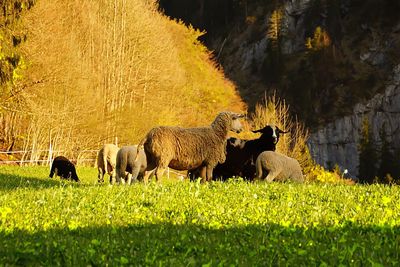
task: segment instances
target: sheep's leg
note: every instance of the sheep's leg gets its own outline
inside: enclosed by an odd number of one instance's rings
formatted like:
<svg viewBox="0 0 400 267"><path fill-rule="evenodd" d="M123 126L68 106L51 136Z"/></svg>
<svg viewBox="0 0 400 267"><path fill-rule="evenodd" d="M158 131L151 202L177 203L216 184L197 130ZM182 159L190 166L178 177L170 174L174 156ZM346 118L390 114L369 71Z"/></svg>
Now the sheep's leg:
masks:
<svg viewBox="0 0 400 267"><path fill-rule="evenodd" d="M116 182L116 172L114 168L109 175L110 175L110 184L114 184L112 183Z"/></svg>
<svg viewBox="0 0 400 267"><path fill-rule="evenodd" d="M188 170L187 173L187 177L189 180L190 181L195 181L196 177L197 178L196 176L198 172L198 169L191 169L193 170Z"/></svg>
<svg viewBox="0 0 400 267"><path fill-rule="evenodd" d="M131 177L128 177L128 185L130 185L132 180L134 181L132 182L136 182L140 171L140 166L141 168L140 164L135 164L132 168L132 173Z"/></svg>
<svg viewBox="0 0 400 267"><path fill-rule="evenodd" d="M54 163L51 168L50 175L49 173L49 178L53 178L55 172L55 168Z"/></svg>
<svg viewBox="0 0 400 267"><path fill-rule="evenodd" d="M127 179L127 177L128 173L126 173L123 177L122 175L122 179L120 176L120 179L118 183L120 183L124 185L126 183Z"/></svg>
<svg viewBox="0 0 400 267"><path fill-rule="evenodd" d="M120 181L125 179L125 172L121 172L119 169L117 172L116 170L116 183L118 184L122 182ZM122 180L121 178L122 176Z"/></svg>
<svg viewBox="0 0 400 267"><path fill-rule="evenodd" d="M213 168L209 166L207 166L206 169L206 175L207 181L211 181L212 180L212 176Z"/></svg>
<svg viewBox="0 0 400 267"><path fill-rule="evenodd" d="M145 184L147 184L149 180L149 178L151 178L154 174L155 170L153 169L154 170L146 171L143 177L143 180Z"/></svg>
<svg viewBox="0 0 400 267"><path fill-rule="evenodd" d="M257 159L256 164L256 174L254 178L254 180L261 180L263 177L262 178L263 174L263 170L261 162L259 159Z"/></svg>
<svg viewBox="0 0 400 267"><path fill-rule="evenodd" d="M130 185L132 180L132 174L128 172L127 173L125 177L124 182L125 183L128 185Z"/></svg>
<svg viewBox="0 0 400 267"><path fill-rule="evenodd" d="M71 176L73 179L74 180L77 182L81 182L80 181L77 175L76 170L74 167L72 170Z"/></svg>
<svg viewBox="0 0 400 267"><path fill-rule="evenodd" d="M161 177L163 176L165 169L165 167L158 166L155 171L156 180L159 181L161 181Z"/></svg>
<svg viewBox="0 0 400 267"><path fill-rule="evenodd" d="M98 181L99 183L103 183L104 181L104 175L105 173L103 169L99 167L98 170Z"/></svg>
<svg viewBox="0 0 400 267"><path fill-rule="evenodd" d="M108 173L108 166L107 157L105 156L103 156L104 171L106 173Z"/></svg>
<svg viewBox="0 0 400 267"><path fill-rule="evenodd" d="M134 168L133 170L132 168L132 173L130 173L128 172L126 177L127 179L127 184L130 185L131 185L132 181L135 182L137 181L137 177L139 172L139 168Z"/></svg>
<svg viewBox="0 0 400 267"><path fill-rule="evenodd" d="M201 178L201 183L202 183L206 182L207 178L207 175L206 168L207 167L204 166L200 167L199 174L199 178Z"/></svg>
<svg viewBox="0 0 400 267"><path fill-rule="evenodd" d="M266 178L267 183L268 182L272 182L279 174L279 171L275 170L274 171L270 171Z"/></svg>

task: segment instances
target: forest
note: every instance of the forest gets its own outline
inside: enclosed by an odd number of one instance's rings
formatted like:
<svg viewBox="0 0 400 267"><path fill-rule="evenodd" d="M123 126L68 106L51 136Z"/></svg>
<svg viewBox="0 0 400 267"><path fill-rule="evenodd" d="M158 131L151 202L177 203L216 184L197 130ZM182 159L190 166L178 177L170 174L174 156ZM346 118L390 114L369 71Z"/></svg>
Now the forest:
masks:
<svg viewBox="0 0 400 267"><path fill-rule="evenodd" d="M169 20L158 12L156 4L150 1L50 1L7 1L2 3L0 42L1 98L0 125L1 146L6 150L17 149L33 151L27 157L33 159L43 157L39 151L49 149L50 143L54 151L61 150L70 157L86 157L80 151L95 149L106 142L137 143L149 128L155 125L205 125L220 110L244 111L245 105L236 92L232 83L223 76L222 72L210 58L209 52L197 39L203 33L193 28L187 28L181 23Z"/></svg>

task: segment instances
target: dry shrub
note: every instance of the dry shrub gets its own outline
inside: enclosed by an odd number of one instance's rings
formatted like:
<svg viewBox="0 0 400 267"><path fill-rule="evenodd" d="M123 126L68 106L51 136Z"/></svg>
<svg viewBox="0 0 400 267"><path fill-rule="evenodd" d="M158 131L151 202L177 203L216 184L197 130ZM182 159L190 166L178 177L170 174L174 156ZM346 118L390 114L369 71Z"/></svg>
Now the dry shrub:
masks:
<svg viewBox="0 0 400 267"><path fill-rule="evenodd" d="M87 149L96 149L105 143L114 143L117 137L120 145L136 144L150 128L159 125L177 125L188 126L209 124L220 110L243 110L244 106L235 90L234 85L225 79L222 71L218 69L207 50L197 39L202 33L187 27L160 14L157 10L156 1L126 0L91 0L83 1L54 0L52 1L38 1L34 7L23 19L28 39L22 46L24 57L28 63L21 82L22 91L11 112L19 114L18 132L21 137L18 146L30 150L39 151L51 147L68 157L77 158L83 157L81 151ZM44 156L35 155L32 159Z"/></svg>
<svg viewBox="0 0 400 267"><path fill-rule="evenodd" d="M254 113L252 113L246 126L252 130L260 129L264 127L268 124L274 124L284 131L289 131L281 136L277 146L277 151L290 157L297 159L301 166L307 181L325 182L332 183L340 183L351 184L351 181L343 179L341 175L334 171L331 172L325 169L321 166L315 163L310 154L308 149L307 142L309 135L308 131L302 123L295 118L293 119L289 111L289 107L284 100L279 99L275 94L265 99L263 103L256 106ZM246 131L246 135L241 135L241 137L253 139L254 138L258 138L258 136L250 131Z"/></svg>
<svg viewBox="0 0 400 267"><path fill-rule="evenodd" d="M284 100L279 99L277 96L273 95L265 99L263 103L257 105L254 112L249 119L249 123L252 129L254 130L262 128L268 124L274 124L284 131L289 131L285 134L282 134L277 146L277 151L286 155L297 159L303 168L309 163L310 157L306 143L309 135L307 130L302 123L297 120L292 118L289 112L289 107ZM259 135L252 134L254 139Z"/></svg>

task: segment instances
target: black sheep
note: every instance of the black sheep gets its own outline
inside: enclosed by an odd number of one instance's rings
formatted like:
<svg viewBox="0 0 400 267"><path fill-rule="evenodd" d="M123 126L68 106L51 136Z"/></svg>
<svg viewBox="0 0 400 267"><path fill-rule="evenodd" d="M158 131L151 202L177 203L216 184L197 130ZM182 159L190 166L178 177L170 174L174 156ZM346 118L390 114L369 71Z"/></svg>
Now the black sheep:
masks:
<svg viewBox="0 0 400 267"><path fill-rule="evenodd" d="M53 175L56 174L56 176L60 176L62 180L63 179L72 179L78 182L80 181L77 175L75 167L73 163L65 157L63 156L59 156L55 158L54 158L49 176L51 178L53 178Z"/></svg>
<svg viewBox="0 0 400 267"><path fill-rule="evenodd" d="M234 176L241 177L245 179L252 180L256 173L255 163L258 155L264 151L276 151L276 144L278 143L280 134L288 133L281 130L276 126L272 125L268 125L261 129L253 131L255 133L259 133L263 134L257 139L249 140L244 140L237 138L228 138L226 146L226 161L223 163L216 166L213 171L213 178L216 179L225 180ZM194 180L198 175L198 170L196 169L190 171L188 175L191 180Z"/></svg>

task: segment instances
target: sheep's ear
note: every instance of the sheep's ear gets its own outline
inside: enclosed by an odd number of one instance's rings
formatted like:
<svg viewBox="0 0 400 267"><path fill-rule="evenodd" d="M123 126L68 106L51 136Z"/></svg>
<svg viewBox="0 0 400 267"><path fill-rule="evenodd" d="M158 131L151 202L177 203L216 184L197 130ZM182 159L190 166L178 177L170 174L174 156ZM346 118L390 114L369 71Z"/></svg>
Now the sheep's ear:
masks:
<svg viewBox="0 0 400 267"><path fill-rule="evenodd" d="M289 133L289 131L283 131L276 126L277 133L278 132L281 134Z"/></svg>
<svg viewBox="0 0 400 267"><path fill-rule="evenodd" d="M253 130L252 132L255 133L262 133L262 134L266 132L268 128L269 129L272 130L271 126L270 125L266 125L266 126L262 128L257 130Z"/></svg>
<svg viewBox="0 0 400 267"><path fill-rule="evenodd" d="M233 119L238 119L246 117L245 116L245 114L233 114Z"/></svg>

